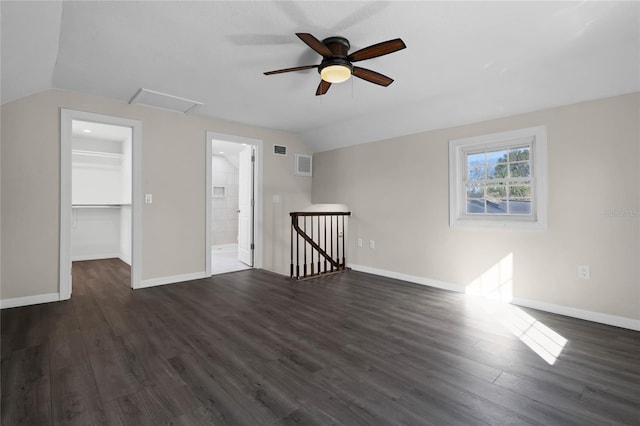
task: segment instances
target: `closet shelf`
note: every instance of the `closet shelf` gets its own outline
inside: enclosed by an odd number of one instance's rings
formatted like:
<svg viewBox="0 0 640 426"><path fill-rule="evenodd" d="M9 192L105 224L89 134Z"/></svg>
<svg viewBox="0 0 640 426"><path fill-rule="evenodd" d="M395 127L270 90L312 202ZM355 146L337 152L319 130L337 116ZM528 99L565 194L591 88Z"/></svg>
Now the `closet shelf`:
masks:
<svg viewBox="0 0 640 426"><path fill-rule="evenodd" d="M131 206L131 204L74 204L73 203L72 208L119 208L125 206Z"/></svg>
<svg viewBox="0 0 640 426"><path fill-rule="evenodd" d="M123 154L119 153L113 153L93 151L77 150L73 149L75 150L72 150L72 154L84 156L95 157L106 158L121 159L123 158Z"/></svg>

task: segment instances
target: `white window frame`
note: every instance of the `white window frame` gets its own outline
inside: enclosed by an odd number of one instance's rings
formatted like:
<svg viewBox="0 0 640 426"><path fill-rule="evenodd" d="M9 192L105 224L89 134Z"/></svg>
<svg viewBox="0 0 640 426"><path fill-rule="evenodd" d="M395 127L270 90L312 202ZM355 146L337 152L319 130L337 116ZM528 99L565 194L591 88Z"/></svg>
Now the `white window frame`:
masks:
<svg viewBox="0 0 640 426"><path fill-rule="evenodd" d="M449 140L450 220L450 227L521 229L526 230L546 230L547 222L547 142L546 125L528 128L453 140ZM530 156L531 160L531 172L532 215L524 215L508 214L504 215L486 214L466 214L466 189L465 185L466 159L466 153L488 150L504 149L518 145L522 145L525 140L531 144Z"/></svg>

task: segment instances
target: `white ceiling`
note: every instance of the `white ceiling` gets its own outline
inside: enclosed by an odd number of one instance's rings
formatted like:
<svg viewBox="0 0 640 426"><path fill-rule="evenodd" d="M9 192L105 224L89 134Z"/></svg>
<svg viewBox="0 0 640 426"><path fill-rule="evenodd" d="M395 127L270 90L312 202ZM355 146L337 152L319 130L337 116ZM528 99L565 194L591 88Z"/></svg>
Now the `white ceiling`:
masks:
<svg viewBox="0 0 640 426"><path fill-rule="evenodd" d="M212 155L222 157L224 158L236 168L240 167L239 166L239 153L248 147L246 146L248 145L241 143L225 141L214 139L212 141Z"/></svg>
<svg viewBox="0 0 640 426"><path fill-rule="evenodd" d="M141 87L204 102L191 113L293 132L316 151L510 115L576 102L639 91L640 2L346 2L201 1L197 2L13 2L1 1L2 47L2 103L50 88L69 89L128 101ZM293 34L308 31L320 39L338 34L351 40L351 51L400 36L408 49L357 64L396 79L387 89L356 78L334 86L324 96L314 96L320 78L316 70L266 76L263 71L319 63L320 57Z"/></svg>

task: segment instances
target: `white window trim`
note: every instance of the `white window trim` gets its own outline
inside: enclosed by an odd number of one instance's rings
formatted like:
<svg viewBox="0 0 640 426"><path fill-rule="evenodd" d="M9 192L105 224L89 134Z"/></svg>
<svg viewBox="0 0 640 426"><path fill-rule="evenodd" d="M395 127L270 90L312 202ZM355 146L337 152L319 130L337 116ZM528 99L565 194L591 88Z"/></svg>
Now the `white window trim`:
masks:
<svg viewBox="0 0 640 426"><path fill-rule="evenodd" d="M450 224L451 228L470 228L515 229L545 231L547 226L547 144L546 125L528 128L453 140L449 140ZM471 149L488 149L504 147L526 138L533 138L531 154L533 163L532 194L534 202L532 216L504 215L465 215L465 192L464 187L465 157L464 153Z"/></svg>

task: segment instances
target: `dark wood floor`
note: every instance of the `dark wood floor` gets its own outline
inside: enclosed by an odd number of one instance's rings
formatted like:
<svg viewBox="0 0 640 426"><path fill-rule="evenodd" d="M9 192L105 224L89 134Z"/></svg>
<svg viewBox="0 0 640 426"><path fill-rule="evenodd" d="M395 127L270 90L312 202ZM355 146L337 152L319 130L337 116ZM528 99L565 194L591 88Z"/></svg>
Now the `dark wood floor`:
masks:
<svg viewBox="0 0 640 426"><path fill-rule="evenodd" d="M75 263L73 297L70 301L2 310L1 424L154 425L167 424L190 425L223 424L265 425L306 424L398 424L437 425L510 424L577 425L640 424L640 333L530 310L526 313L568 340L558 358L552 366L511 333L485 306L462 295L354 272L298 283L263 271L249 270L191 282L134 291L128 288L129 268L118 260Z"/></svg>

